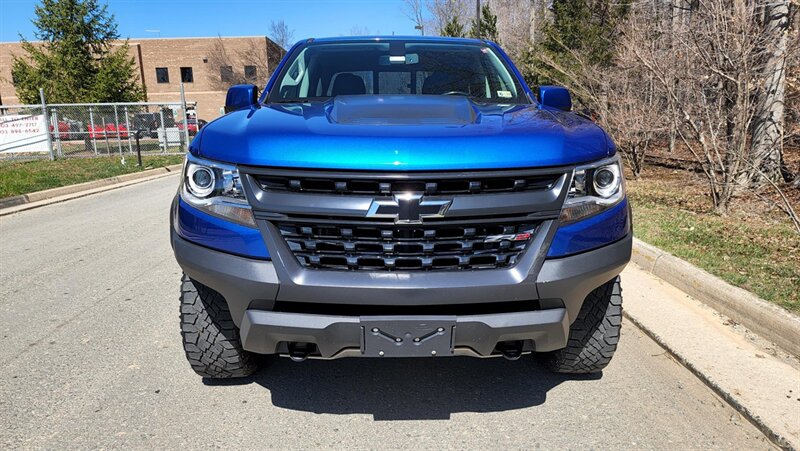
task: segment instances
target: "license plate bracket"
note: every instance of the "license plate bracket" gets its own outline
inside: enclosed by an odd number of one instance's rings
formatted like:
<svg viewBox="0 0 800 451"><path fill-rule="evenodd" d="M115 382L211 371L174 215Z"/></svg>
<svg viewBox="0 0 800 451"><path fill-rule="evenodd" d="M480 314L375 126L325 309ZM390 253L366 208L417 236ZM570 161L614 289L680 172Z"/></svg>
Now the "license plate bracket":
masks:
<svg viewBox="0 0 800 451"><path fill-rule="evenodd" d="M453 355L453 336L456 320L455 316L438 316L405 318L376 316L374 317L361 317L360 321L363 333L363 339L362 354L367 357L414 357L449 356Z"/></svg>

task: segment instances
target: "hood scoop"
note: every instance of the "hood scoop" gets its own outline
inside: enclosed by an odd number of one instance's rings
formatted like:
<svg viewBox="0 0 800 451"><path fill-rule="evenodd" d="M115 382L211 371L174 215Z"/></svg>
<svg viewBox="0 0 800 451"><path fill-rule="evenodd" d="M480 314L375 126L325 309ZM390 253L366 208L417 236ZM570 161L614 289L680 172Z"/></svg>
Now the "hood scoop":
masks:
<svg viewBox="0 0 800 451"><path fill-rule="evenodd" d="M332 106L326 112L330 122L345 125L422 125L461 126L476 123L480 114L471 101L461 96L405 95L386 96L376 95L358 95L356 96L338 96L334 98Z"/></svg>

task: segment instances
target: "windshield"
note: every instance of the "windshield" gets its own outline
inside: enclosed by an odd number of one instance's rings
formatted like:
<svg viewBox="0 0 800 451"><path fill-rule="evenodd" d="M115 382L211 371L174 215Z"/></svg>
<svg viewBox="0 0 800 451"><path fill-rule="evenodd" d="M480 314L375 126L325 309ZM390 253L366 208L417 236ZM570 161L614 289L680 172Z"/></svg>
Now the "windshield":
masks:
<svg viewBox="0 0 800 451"><path fill-rule="evenodd" d="M447 95L466 96L476 102L491 103L528 103L518 82L492 48L482 44L462 44L391 41L387 42L348 42L311 44L294 53L279 75L269 96L269 102L283 103L326 99L340 95Z"/></svg>

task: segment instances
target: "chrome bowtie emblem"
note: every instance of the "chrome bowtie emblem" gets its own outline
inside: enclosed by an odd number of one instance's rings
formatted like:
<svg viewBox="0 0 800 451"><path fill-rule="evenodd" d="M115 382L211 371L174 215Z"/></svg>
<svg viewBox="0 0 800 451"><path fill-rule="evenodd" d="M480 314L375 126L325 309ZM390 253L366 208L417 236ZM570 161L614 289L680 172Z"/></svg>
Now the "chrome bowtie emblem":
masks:
<svg viewBox="0 0 800 451"><path fill-rule="evenodd" d="M433 200L423 199L422 194L410 193L403 193L405 194L394 195L392 200L373 200L367 213L366 217L377 218L393 218L396 223L421 223L423 218L443 217L449 207L452 203L452 200Z"/></svg>

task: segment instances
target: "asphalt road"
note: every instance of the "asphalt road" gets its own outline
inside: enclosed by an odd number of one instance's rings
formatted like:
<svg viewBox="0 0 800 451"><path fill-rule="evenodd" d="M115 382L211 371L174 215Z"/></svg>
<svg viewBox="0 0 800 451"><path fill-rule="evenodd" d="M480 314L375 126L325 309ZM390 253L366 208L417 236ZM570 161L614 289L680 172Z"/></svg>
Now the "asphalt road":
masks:
<svg viewBox="0 0 800 451"><path fill-rule="evenodd" d="M767 449L772 446L757 430L630 323L624 324L622 342L613 363L598 377L568 377L549 374L530 357L517 361L463 358L398 360L349 359L295 363L283 358L273 362L249 380L211 385L193 374L183 356L178 325L178 291L180 271L172 257L168 239L168 209L178 178L170 177L0 218L0 448L135 448L158 449L197 448L509 448L584 449L588 448Z"/></svg>

